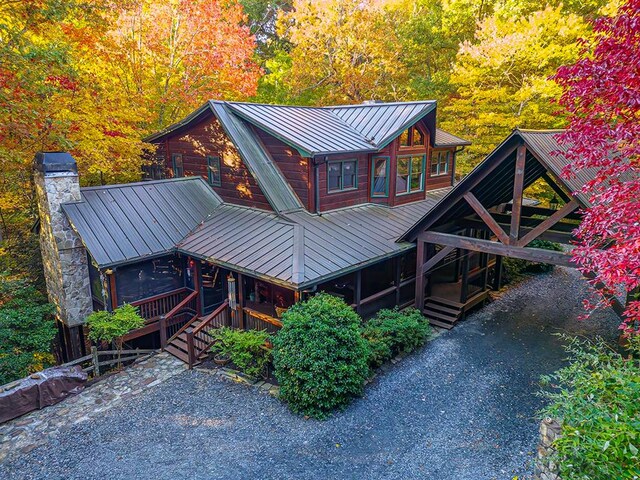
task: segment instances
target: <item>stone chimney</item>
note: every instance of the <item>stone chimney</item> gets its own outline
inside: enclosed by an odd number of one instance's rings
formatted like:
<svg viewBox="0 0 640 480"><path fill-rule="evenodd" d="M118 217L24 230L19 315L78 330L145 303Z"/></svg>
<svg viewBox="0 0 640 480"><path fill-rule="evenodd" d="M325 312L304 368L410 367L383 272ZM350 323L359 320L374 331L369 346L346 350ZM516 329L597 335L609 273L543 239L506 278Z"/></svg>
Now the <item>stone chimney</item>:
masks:
<svg viewBox="0 0 640 480"><path fill-rule="evenodd" d="M80 356L82 337L81 327L87 317L93 310L87 254L79 236L72 228L61 207L62 204L81 200L80 189L76 162L70 154L61 152L46 152L36 154L34 177L40 222L40 243L49 301L56 306L56 317L69 329L67 351L71 357Z"/></svg>

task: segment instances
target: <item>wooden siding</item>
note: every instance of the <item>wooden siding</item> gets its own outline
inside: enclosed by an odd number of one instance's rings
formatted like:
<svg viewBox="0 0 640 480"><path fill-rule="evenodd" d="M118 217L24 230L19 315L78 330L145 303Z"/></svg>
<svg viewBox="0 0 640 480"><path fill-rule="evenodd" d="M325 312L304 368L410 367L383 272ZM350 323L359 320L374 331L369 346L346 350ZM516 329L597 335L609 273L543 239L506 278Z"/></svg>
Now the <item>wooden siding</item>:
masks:
<svg viewBox="0 0 640 480"><path fill-rule="evenodd" d="M311 191L309 169L310 159L301 156L298 151L266 132L257 128L253 128L254 132L258 135L263 144L302 203L309 211L313 207L310 203Z"/></svg>
<svg viewBox="0 0 640 480"><path fill-rule="evenodd" d="M172 154L183 154L184 176L201 176L207 181L207 156L218 156L221 161L221 186L212 187L224 200L232 203L269 210L273 210L257 183L241 159L236 149L228 138L217 120L213 117L209 117L185 131L169 137L163 141L164 148L160 147L165 153L165 164L169 177L173 176Z"/></svg>
<svg viewBox="0 0 640 480"><path fill-rule="evenodd" d="M332 192L328 193L327 175L328 167L328 163L324 163L319 166L320 209L322 212L360 204L367 203L369 199L370 183L370 155L364 154L352 154L350 155L333 155L328 157L328 162L344 160L357 160L357 188L343 191Z"/></svg>
<svg viewBox="0 0 640 480"><path fill-rule="evenodd" d="M440 149L431 149L426 168L427 173L426 184L426 190L432 190L451 186L454 172L455 163L454 165L455 148L442 148ZM431 159L436 158L439 151L449 151L450 153L448 169L448 173L443 175L437 175L431 176Z"/></svg>

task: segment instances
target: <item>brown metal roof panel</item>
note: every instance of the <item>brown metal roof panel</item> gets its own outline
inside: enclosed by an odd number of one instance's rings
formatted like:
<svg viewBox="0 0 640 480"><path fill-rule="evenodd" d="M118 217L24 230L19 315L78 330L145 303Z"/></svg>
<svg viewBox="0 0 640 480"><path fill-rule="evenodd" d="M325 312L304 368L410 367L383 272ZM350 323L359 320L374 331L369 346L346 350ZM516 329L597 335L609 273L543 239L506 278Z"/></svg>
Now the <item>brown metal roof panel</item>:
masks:
<svg viewBox="0 0 640 480"><path fill-rule="evenodd" d="M212 212L222 201L201 178L191 178L98 187L81 188L82 201L63 205L63 209L74 227L81 237L88 251L101 268L160 254L172 250L178 241L193 229L206 217L205 213ZM172 198L171 208L167 208L167 198ZM193 208L197 202L199 207Z"/></svg>
<svg viewBox="0 0 640 480"><path fill-rule="evenodd" d="M247 167L254 177L260 188L275 211L282 212L298 210L303 208L299 199L271 157L248 124L233 113L230 105L219 102L210 102L212 108L223 127L233 142Z"/></svg>
<svg viewBox="0 0 640 480"><path fill-rule="evenodd" d="M471 142L462 138L440 129L436 127L435 142L435 147L453 147L466 146L471 145Z"/></svg>

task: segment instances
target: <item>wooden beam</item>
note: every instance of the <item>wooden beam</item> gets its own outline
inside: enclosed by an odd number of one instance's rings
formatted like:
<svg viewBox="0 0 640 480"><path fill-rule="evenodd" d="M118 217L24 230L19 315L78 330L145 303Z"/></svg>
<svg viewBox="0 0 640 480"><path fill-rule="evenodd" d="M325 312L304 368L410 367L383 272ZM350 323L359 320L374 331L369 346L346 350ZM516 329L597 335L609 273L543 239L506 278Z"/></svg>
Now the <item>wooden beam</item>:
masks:
<svg viewBox="0 0 640 480"><path fill-rule="evenodd" d="M565 202L569 202L571 199L569 195L561 188L555 180L551 178L547 171L541 176L544 180L561 199Z"/></svg>
<svg viewBox="0 0 640 480"><path fill-rule="evenodd" d="M509 244L509 237L501 227L476 197L472 192L465 192L464 197L467 202L486 224L502 243Z"/></svg>
<svg viewBox="0 0 640 480"><path fill-rule="evenodd" d="M422 269L423 274L425 274L439 262L445 258L450 252L454 250L455 247L445 246L436 254L423 264Z"/></svg>
<svg viewBox="0 0 640 480"><path fill-rule="evenodd" d="M423 238L424 232L417 237L417 264L416 271L415 294L415 306L421 313L424 308L424 272L422 267L425 262L425 242Z"/></svg>
<svg viewBox="0 0 640 480"><path fill-rule="evenodd" d="M567 215L577 209L579 205L575 200L571 200L552 215L544 220L537 226L530 231L517 242L517 246L525 247L525 246L556 224Z"/></svg>
<svg viewBox="0 0 640 480"><path fill-rule="evenodd" d="M539 238L558 243L570 244L574 237L569 233L554 230L553 228L542 233ZM465 218L459 221L459 225L462 226L485 230L485 231L490 232L485 223L478 219L472 218ZM519 233L520 237L521 237L529 233L534 227L521 227ZM508 224L499 223L508 234L510 229Z"/></svg>
<svg viewBox="0 0 640 480"><path fill-rule="evenodd" d="M511 257L535 262L539 262L570 267L575 267L575 264L571 262L571 255L559 252L535 248L528 248L502 244L494 241L478 239L443 233L427 231L429 232L423 232L422 237L424 241L464 249Z"/></svg>
<svg viewBox="0 0 640 480"><path fill-rule="evenodd" d="M538 215L547 216L551 215L556 211L549 208L542 207L536 206L527 206L523 205L521 210L522 210L523 219L526 217L530 217ZM566 216L569 219L580 221L582 220L582 215L578 213L573 213ZM511 211L512 207L511 203L506 205L506 210Z"/></svg>
<svg viewBox="0 0 640 480"><path fill-rule="evenodd" d="M509 239L511 244L515 244L518 239L518 235L520 224L522 200L524 185L524 178L527 149L525 145L520 145L517 149L516 163L515 167L513 196L513 204Z"/></svg>

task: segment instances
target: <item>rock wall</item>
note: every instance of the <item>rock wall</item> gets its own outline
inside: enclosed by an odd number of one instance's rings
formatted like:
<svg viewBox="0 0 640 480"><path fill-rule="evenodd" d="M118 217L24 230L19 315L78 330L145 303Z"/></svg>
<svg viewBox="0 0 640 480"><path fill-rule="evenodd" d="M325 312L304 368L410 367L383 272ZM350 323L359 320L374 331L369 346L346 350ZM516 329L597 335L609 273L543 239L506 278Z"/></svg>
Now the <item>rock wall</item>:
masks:
<svg viewBox="0 0 640 480"><path fill-rule="evenodd" d="M537 451L536 472L533 480L561 480L558 474L558 469L553 460L556 451L551 444L561 435L561 424L557 421L550 418L545 418L540 425L540 442Z"/></svg>
<svg viewBox="0 0 640 480"><path fill-rule="evenodd" d="M72 228L61 207L62 203L81 200L78 176L75 172L65 172L45 173L36 170L34 177L40 220L40 244L49 299L55 306L58 319L71 328L83 324L86 318L93 311L87 253L78 235Z"/></svg>

